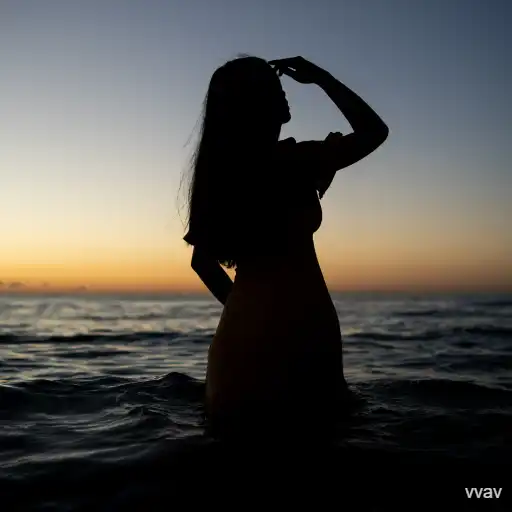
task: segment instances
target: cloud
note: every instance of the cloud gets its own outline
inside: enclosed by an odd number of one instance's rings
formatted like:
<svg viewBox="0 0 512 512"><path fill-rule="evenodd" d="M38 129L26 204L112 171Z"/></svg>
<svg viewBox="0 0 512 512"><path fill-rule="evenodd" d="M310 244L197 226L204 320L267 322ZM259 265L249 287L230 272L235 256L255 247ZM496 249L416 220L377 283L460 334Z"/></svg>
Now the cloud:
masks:
<svg viewBox="0 0 512 512"><path fill-rule="evenodd" d="M17 282L12 282L7 285L7 288L11 290L15 290L24 288L25 286L26 285L22 282L15 281Z"/></svg>
<svg viewBox="0 0 512 512"><path fill-rule="evenodd" d="M88 290L88 287L84 285L82 285L73 289L72 291L79 292L83 292Z"/></svg>

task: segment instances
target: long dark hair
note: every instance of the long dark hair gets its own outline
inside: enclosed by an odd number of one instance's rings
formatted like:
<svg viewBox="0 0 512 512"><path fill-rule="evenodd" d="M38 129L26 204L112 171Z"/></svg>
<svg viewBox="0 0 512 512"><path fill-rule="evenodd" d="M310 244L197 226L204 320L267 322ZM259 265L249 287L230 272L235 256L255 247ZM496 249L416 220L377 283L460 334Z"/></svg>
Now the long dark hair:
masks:
<svg viewBox="0 0 512 512"><path fill-rule="evenodd" d="M264 59L248 56L242 56L225 64L216 70L212 76L203 106L202 123L197 146L191 161L192 174L188 194L187 234L184 238L189 245L201 244L208 248L217 261L228 268L235 268L245 239L251 236L251 229L261 209L256 202L264 180L262 166L275 146L281 125L278 110L279 92L277 75Z"/></svg>

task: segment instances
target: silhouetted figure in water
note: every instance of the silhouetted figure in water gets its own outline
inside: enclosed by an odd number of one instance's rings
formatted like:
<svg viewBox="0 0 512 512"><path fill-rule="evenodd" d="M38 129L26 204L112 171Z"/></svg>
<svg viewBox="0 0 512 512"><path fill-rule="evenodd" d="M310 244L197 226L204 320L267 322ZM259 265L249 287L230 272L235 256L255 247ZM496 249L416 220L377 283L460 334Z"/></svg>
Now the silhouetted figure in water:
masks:
<svg viewBox="0 0 512 512"><path fill-rule="evenodd" d="M313 236L322 222L321 198L337 172L369 155L387 139L388 128L375 112L357 95L326 71L301 57L268 61L253 57L242 57L229 62L216 70L211 79L205 102L201 138L194 158L189 200L188 232L183 240L194 247L191 264L208 289L224 306L219 325L209 350L206 383L206 411L210 428L215 435L227 437L253 432L288 436L330 422L343 405L347 392L342 360L342 340L338 318L316 257ZM315 84L322 88L352 126L354 132L347 135L332 133L323 141L296 142L293 138L279 140L282 125L291 119L288 103L279 78L283 73L303 84ZM237 269L234 283L222 267Z"/></svg>

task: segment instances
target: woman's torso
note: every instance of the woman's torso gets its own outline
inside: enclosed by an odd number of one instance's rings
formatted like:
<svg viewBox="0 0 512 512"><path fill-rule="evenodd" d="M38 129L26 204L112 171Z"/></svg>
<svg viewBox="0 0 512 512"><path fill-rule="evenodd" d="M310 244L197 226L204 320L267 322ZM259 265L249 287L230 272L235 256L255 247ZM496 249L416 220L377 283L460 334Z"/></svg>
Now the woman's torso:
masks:
<svg viewBox="0 0 512 512"><path fill-rule="evenodd" d="M272 224L277 227L269 237L271 245L262 248L260 241L239 261L232 291L225 306L209 352L207 379L207 406L210 412L235 408L244 403L289 402L295 398L321 394L327 398L338 394L344 388L341 337L337 314L322 274L314 247L313 235L322 222L322 213L316 190L312 187L291 187L284 190L278 219Z"/></svg>

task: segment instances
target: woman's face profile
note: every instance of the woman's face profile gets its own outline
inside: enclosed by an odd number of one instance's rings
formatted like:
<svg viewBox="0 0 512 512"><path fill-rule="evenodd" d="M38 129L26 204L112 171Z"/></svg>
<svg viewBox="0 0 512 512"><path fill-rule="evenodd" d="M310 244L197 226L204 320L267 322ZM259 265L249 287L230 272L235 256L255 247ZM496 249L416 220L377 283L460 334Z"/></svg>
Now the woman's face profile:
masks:
<svg viewBox="0 0 512 512"><path fill-rule="evenodd" d="M291 120L291 116L289 104L287 100L286 94L282 86L281 80L273 68L270 68L272 72L272 79L269 84L269 88L273 91L272 93L275 99L274 98L275 105L270 106L276 109L276 111L280 113L280 120L282 124L285 124Z"/></svg>
<svg viewBox="0 0 512 512"><path fill-rule="evenodd" d="M286 94L283 89L281 85L280 87L282 95L282 100L283 120L282 124L285 124L291 120L291 114L289 104L286 97Z"/></svg>
<svg viewBox="0 0 512 512"><path fill-rule="evenodd" d="M256 62L249 75L249 80L251 84L251 94L253 98L258 98L261 103L261 107L265 110L281 124L285 124L291 120L290 108L278 74L273 68L264 61ZM246 99L251 102L251 97Z"/></svg>

